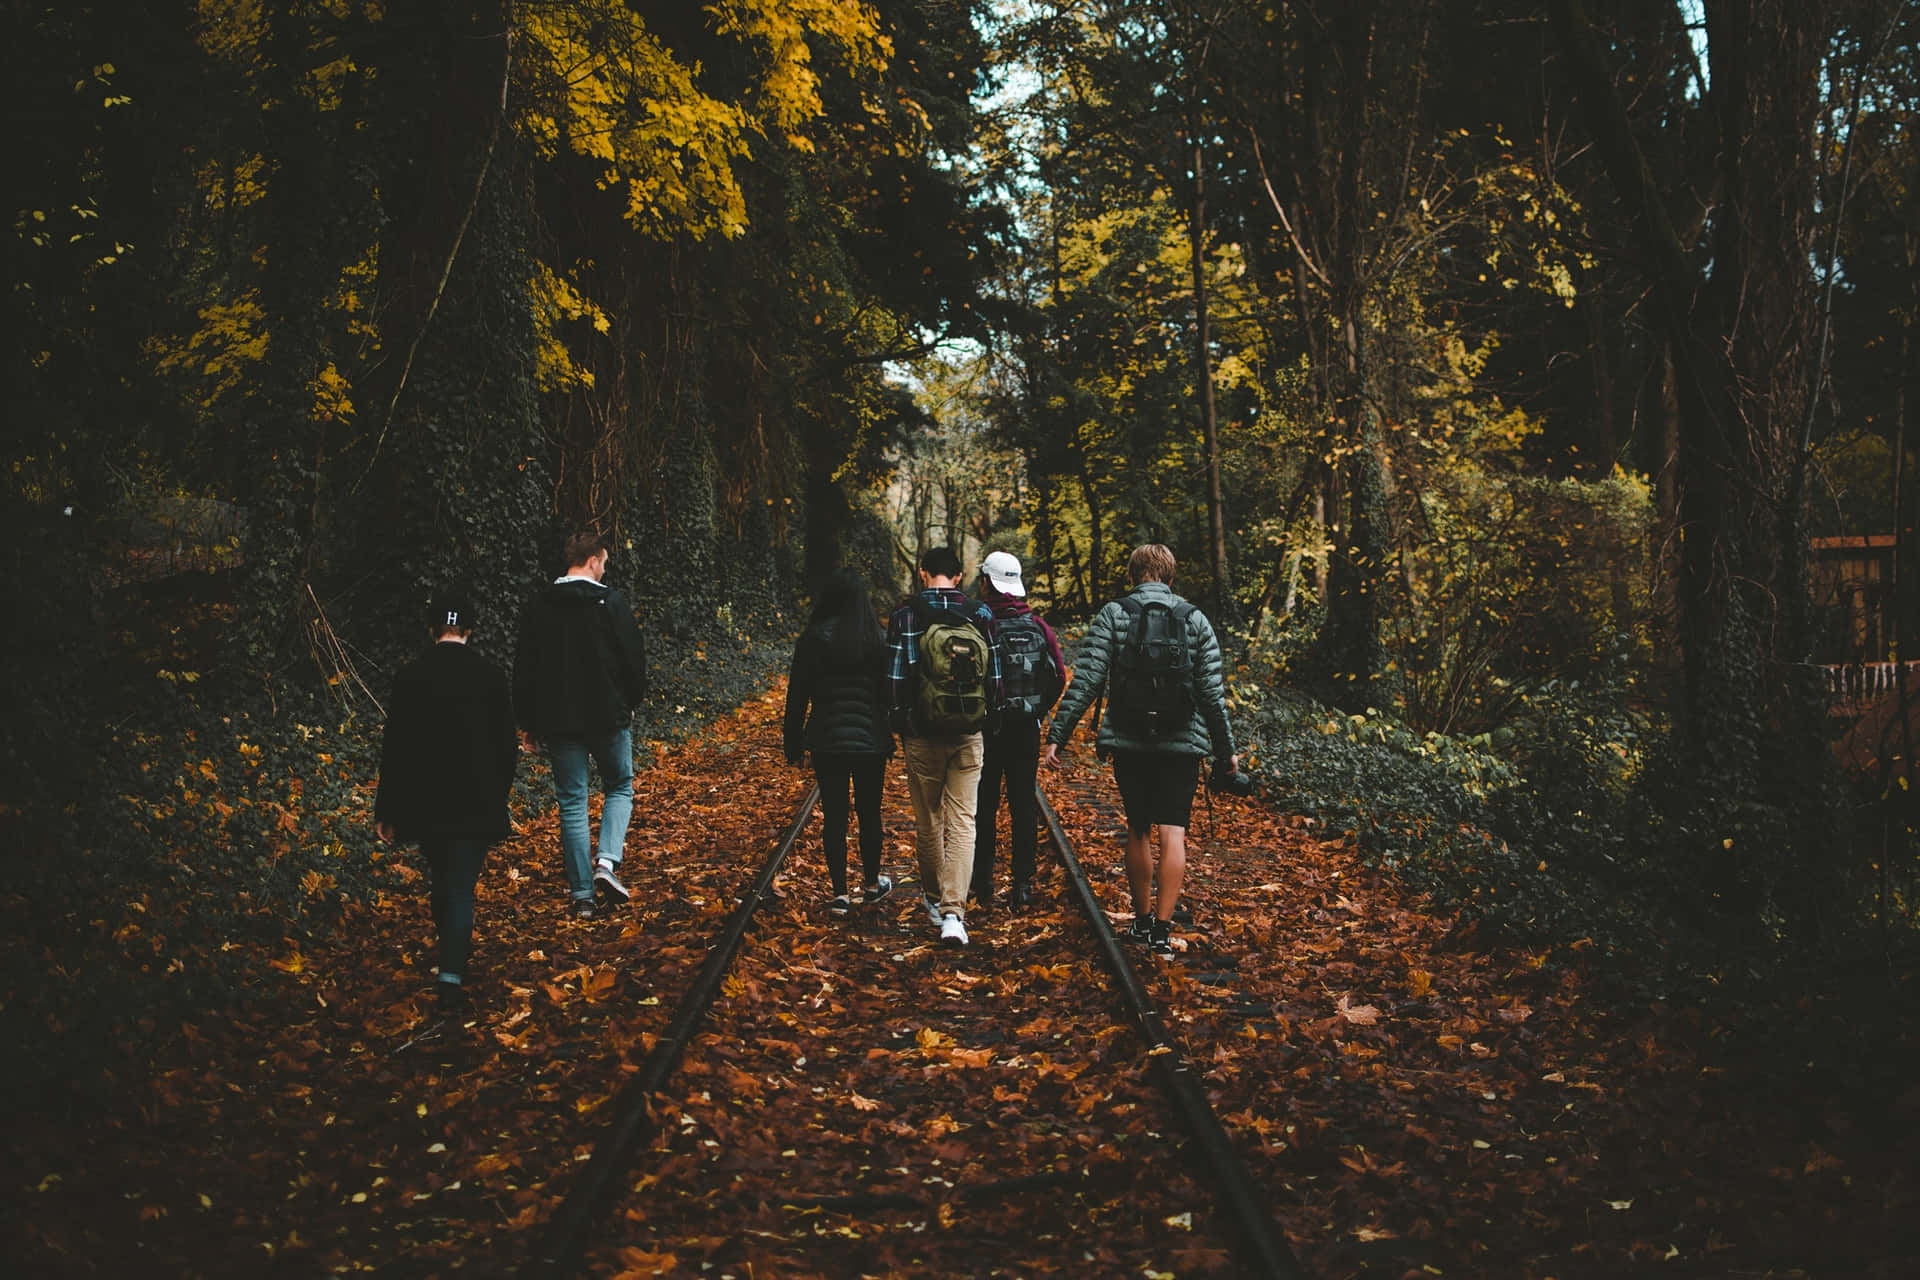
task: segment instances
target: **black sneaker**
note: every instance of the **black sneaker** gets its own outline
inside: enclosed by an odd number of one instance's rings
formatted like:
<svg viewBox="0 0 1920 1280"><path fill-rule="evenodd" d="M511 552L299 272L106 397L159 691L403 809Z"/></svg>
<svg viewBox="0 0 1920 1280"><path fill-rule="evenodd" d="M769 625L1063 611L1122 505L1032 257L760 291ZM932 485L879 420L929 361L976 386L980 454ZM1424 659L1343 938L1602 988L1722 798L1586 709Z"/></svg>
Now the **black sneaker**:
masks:
<svg viewBox="0 0 1920 1280"><path fill-rule="evenodd" d="M1145 945L1150 943L1152 918L1145 915L1136 915L1129 926L1125 936L1126 940L1130 942Z"/></svg>
<svg viewBox="0 0 1920 1280"><path fill-rule="evenodd" d="M602 860L597 866L593 880L593 884L596 894L603 894L612 901L625 902L631 898L630 891L618 877L612 864Z"/></svg>
<svg viewBox="0 0 1920 1280"><path fill-rule="evenodd" d="M864 905L871 906L887 898L893 890L894 882L889 876L882 874L875 881L864 888L862 901Z"/></svg>
<svg viewBox="0 0 1920 1280"><path fill-rule="evenodd" d="M1016 879L1013 884L1010 896L1010 906L1017 910L1023 910L1030 905L1032 897L1032 891L1030 882L1024 879Z"/></svg>
<svg viewBox="0 0 1920 1280"><path fill-rule="evenodd" d="M589 921L594 920L598 912L595 902L590 899L572 899L569 911L572 919L576 921Z"/></svg>
<svg viewBox="0 0 1920 1280"><path fill-rule="evenodd" d="M850 914L852 905L849 895L842 893L833 897L829 906L830 913L837 917L844 917Z"/></svg>
<svg viewBox="0 0 1920 1280"><path fill-rule="evenodd" d="M1171 922L1155 919L1149 923L1148 949L1155 958L1171 958L1175 953L1171 941Z"/></svg>
<svg viewBox="0 0 1920 1280"><path fill-rule="evenodd" d="M992 906L994 895L993 883L987 882L973 884L970 889L971 897L977 905L984 908Z"/></svg>
<svg viewBox="0 0 1920 1280"><path fill-rule="evenodd" d="M471 1007L471 999L462 983L435 981L435 999L438 1010L443 1013L463 1013Z"/></svg>

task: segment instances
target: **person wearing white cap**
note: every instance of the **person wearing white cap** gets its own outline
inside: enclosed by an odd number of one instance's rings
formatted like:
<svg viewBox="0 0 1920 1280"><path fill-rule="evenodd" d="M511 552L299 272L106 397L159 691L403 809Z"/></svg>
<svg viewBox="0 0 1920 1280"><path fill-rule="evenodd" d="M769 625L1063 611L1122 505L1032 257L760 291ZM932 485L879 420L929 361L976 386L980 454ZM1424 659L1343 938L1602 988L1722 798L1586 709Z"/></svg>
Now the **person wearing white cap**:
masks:
<svg viewBox="0 0 1920 1280"><path fill-rule="evenodd" d="M1040 726L1065 686L1066 668L1057 635L1028 604L1020 560L1006 551L994 551L985 557L980 568L979 599L992 609L1000 648L1003 700L1000 724L984 734L984 758L978 793L971 892L976 905L990 906L994 895L998 814L1003 781L1010 821L1011 875L1010 903L1016 910L1029 905L1035 868L1037 808L1035 788L1040 750Z"/></svg>

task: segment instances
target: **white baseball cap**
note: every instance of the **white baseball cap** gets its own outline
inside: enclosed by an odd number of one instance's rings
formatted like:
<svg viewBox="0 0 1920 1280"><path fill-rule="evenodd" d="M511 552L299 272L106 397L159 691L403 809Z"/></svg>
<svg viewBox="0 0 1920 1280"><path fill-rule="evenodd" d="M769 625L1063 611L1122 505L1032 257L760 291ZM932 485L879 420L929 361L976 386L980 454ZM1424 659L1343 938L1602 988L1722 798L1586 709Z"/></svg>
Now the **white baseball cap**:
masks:
<svg viewBox="0 0 1920 1280"><path fill-rule="evenodd" d="M981 565L981 572L997 590L1009 596L1024 597L1026 593L1022 580L1022 565L1016 557L1004 551L997 551L986 556Z"/></svg>

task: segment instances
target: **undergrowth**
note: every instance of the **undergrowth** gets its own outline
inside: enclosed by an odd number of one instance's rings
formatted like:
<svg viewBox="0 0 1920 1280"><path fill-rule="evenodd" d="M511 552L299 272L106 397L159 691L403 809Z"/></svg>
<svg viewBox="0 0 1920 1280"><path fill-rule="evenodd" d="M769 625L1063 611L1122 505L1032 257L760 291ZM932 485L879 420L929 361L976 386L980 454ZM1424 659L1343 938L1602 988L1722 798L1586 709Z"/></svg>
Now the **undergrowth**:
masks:
<svg viewBox="0 0 1920 1280"><path fill-rule="evenodd" d="M1630 707L1617 684L1548 681L1515 693L1516 712L1500 728L1462 737L1418 732L1377 707L1349 715L1283 685L1241 679L1231 692L1232 709L1269 802L1354 837L1364 855L1446 906L1457 907L1482 925L1531 943L1589 941L1612 948L1643 939L1665 916L1639 871L1649 827L1638 784L1657 727Z"/></svg>
<svg viewBox="0 0 1920 1280"><path fill-rule="evenodd" d="M15 851L0 870L0 1031L15 1046L0 1074L9 1096L61 1109L89 1107L137 1074L139 1060L206 1017L242 1016L255 999L248 968L263 952L333 928L346 903L420 892L418 878L389 874L415 853L380 845L371 829L385 697L402 655L383 667L364 660L350 679L329 679L320 671L268 691L223 677L217 666L196 663L191 631L144 604L102 629L86 601L43 599L45 631L71 641L56 659L36 637L10 636L16 654L31 645L33 663L16 663L1 692L9 714L1 731L0 829ZM662 616L647 629L652 692L634 718L638 767L765 687L789 656L793 616L770 598L749 609L720 604L696 616L684 602L648 601ZM512 807L518 822L552 809L551 777L543 759L522 757ZM504 667L511 663L511 634L480 633L474 644ZM197 600L187 610L203 624L218 626L220 609ZM554 866L556 912L566 895L560 866Z"/></svg>

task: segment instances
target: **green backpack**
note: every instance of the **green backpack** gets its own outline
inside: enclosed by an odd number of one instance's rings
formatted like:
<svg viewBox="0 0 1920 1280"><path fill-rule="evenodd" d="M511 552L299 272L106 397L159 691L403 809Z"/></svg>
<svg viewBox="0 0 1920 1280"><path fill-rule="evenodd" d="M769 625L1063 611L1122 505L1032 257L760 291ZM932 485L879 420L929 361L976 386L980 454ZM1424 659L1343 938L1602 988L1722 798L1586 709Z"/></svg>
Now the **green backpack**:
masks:
<svg viewBox="0 0 1920 1280"><path fill-rule="evenodd" d="M914 703L918 728L927 733L941 735L966 735L981 730L986 719L987 703L986 680L989 669L988 641L980 628L957 610L933 605L918 595L910 601L920 628L918 660L914 663Z"/></svg>

